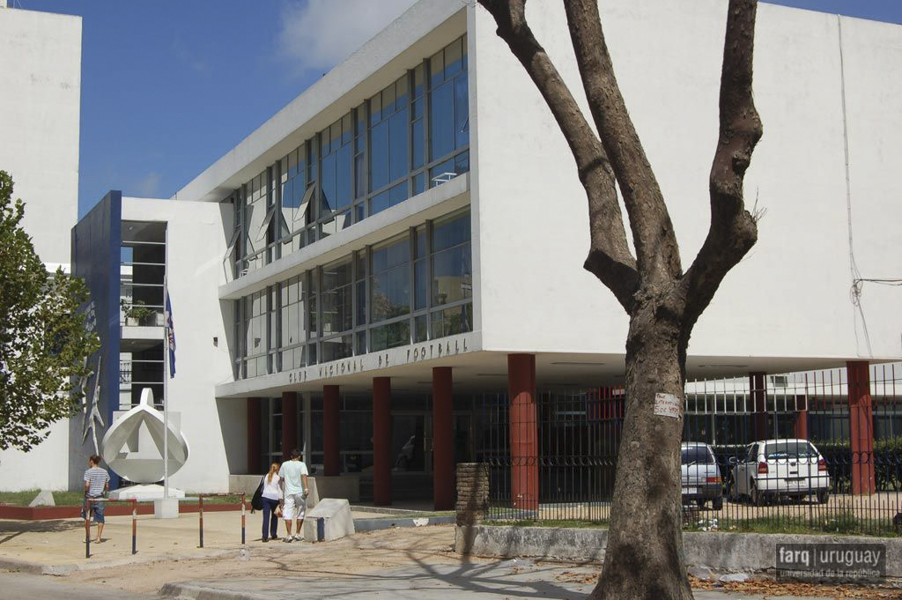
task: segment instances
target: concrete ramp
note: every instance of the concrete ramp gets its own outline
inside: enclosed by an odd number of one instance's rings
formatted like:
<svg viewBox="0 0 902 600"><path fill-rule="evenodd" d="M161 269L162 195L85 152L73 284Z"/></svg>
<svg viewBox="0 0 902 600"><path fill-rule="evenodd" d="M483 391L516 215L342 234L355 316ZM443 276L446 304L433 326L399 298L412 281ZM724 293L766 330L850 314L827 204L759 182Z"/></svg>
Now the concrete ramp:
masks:
<svg viewBox="0 0 902 600"><path fill-rule="evenodd" d="M324 498L313 509L307 512L303 527L303 536L307 542L330 541L355 533L355 528L348 499L342 499Z"/></svg>

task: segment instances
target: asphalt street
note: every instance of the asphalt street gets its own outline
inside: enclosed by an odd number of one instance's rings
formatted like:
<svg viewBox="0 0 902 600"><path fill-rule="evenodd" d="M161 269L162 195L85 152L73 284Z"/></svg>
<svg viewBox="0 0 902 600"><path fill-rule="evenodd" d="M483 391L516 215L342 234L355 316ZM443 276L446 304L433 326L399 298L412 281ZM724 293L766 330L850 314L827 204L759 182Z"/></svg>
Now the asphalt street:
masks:
<svg viewBox="0 0 902 600"><path fill-rule="evenodd" d="M0 596L5 600L121 600L125 598L137 600L160 600L157 596L128 593L109 587L86 584L82 583L72 584L66 578L16 573L0 573Z"/></svg>

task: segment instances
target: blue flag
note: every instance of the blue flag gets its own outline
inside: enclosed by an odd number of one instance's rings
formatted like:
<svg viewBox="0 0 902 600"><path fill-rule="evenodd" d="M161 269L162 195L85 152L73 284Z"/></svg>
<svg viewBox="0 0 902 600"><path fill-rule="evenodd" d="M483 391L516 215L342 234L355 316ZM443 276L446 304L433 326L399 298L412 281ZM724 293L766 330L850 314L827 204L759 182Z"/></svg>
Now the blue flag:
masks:
<svg viewBox="0 0 902 600"><path fill-rule="evenodd" d="M169 370L170 378L174 378L176 371L175 355L176 345L170 298L167 290L165 301L165 311L166 335L168 336L169 358L170 369Z"/></svg>

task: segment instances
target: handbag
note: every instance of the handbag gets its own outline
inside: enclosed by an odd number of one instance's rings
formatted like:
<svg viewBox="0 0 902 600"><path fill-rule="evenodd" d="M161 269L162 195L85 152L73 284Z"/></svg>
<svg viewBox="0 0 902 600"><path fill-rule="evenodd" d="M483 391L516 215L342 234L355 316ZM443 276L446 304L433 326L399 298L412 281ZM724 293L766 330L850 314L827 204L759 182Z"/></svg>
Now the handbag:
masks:
<svg viewBox="0 0 902 600"><path fill-rule="evenodd" d="M262 510L263 507L262 497L265 475L261 480L251 500L251 504L252 510Z"/></svg>

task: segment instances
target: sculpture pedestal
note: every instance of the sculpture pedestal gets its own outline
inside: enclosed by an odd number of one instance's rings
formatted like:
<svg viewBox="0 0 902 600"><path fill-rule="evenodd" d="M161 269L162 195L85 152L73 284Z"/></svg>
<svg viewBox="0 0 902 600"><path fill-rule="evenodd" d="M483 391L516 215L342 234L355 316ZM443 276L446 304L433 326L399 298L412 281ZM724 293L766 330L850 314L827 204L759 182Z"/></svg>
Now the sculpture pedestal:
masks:
<svg viewBox="0 0 902 600"><path fill-rule="evenodd" d="M160 498L154 500L154 519L171 519L178 518L179 514L179 510L178 505L179 499L170 497L171 498Z"/></svg>
<svg viewBox="0 0 902 600"><path fill-rule="evenodd" d="M164 498L164 487L158 484L146 484L130 486L111 491L109 495L110 499L115 500L129 500L134 499L140 501L146 501L160 499ZM181 490L170 487L169 492L170 498L185 498L185 493Z"/></svg>

